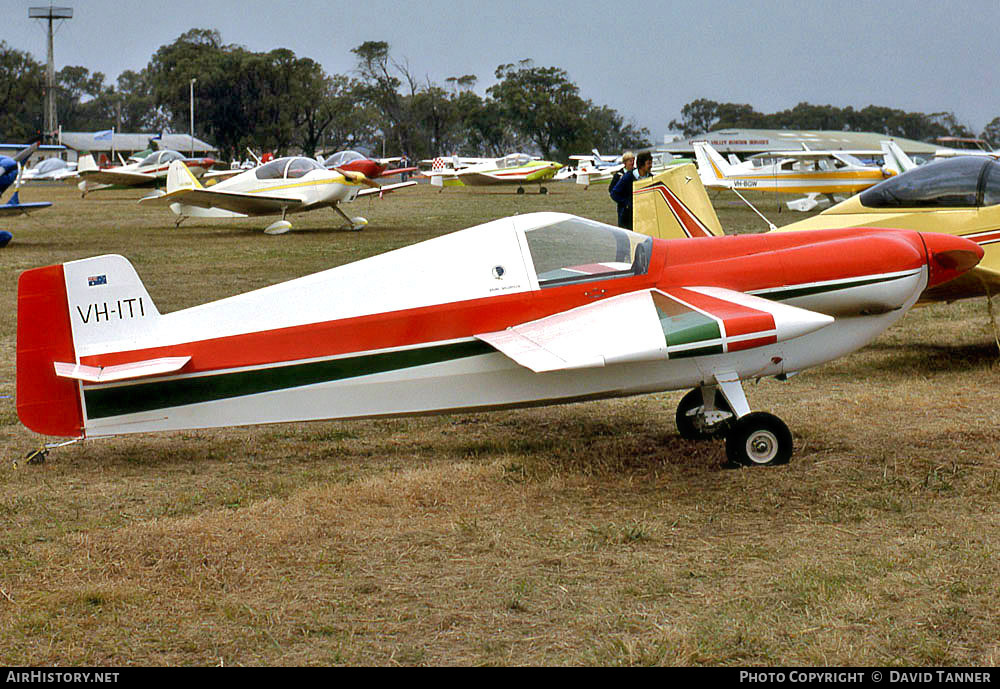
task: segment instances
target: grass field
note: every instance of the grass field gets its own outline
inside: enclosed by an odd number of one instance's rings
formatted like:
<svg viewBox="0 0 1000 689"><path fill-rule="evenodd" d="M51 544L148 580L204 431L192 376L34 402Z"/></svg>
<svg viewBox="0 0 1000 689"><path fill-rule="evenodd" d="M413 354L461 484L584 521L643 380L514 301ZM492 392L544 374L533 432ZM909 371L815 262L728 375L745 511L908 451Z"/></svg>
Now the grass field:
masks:
<svg viewBox="0 0 1000 689"><path fill-rule="evenodd" d="M682 392L527 410L419 418L272 426L129 437L83 443L54 450L42 466L12 465L43 440L18 424L15 407L16 280L23 269L104 253L121 253L131 260L163 313L296 277L516 212L557 209L613 223L615 210L605 191L553 183L549 195L434 190L424 186L346 209L371 221L363 232L344 232L330 210L293 217L295 231L275 238L261 233L268 219L174 223L168 211L137 206L138 191L95 193L82 201L73 186L27 186L23 201L52 200L53 208L3 223L15 238L0 254L0 450L0 665L991 665L1000 661L1000 359L985 299L921 308L860 352L781 383L770 379L746 385L751 407L780 415L793 431L796 447L790 466L772 469L723 470L724 445L682 441L672 419ZM750 211L721 196L718 213L727 230L758 231L761 224ZM775 212L774 198L761 198L761 207L780 225L802 216Z"/></svg>

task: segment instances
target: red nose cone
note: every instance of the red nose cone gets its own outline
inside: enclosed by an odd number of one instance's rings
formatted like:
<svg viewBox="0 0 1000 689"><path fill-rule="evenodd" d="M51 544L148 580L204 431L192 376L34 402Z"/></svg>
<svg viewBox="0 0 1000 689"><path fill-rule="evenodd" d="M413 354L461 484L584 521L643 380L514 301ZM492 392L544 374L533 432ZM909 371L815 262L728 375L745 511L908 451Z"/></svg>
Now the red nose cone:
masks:
<svg viewBox="0 0 1000 689"><path fill-rule="evenodd" d="M929 274L928 287L933 287L946 282L964 273L977 265L984 255L984 250L979 245L972 241L964 238L946 234L926 232L922 232L920 235L927 249Z"/></svg>

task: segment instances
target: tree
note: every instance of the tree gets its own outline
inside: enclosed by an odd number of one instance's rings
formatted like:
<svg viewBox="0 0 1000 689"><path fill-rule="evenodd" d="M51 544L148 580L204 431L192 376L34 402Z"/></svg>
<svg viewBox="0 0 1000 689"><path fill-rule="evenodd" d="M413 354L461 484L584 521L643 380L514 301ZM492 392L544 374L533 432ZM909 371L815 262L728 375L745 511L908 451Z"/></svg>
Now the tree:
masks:
<svg viewBox="0 0 1000 689"><path fill-rule="evenodd" d="M988 142L991 147L1000 147L1000 115L989 122L984 129L980 137Z"/></svg>
<svg viewBox="0 0 1000 689"><path fill-rule="evenodd" d="M500 82L488 89L488 93L500 106L504 116L516 132L523 135L538 148L544 158L549 158L553 152L580 138L585 125L583 118L589 104L579 96L579 89L569 78L564 70L554 67L535 67L531 60L523 60L517 64L500 65L494 74Z"/></svg>
<svg viewBox="0 0 1000 689"><path fill-rule="evenodd" d="M0 99L5 105L0 111L0 139L7 141L27 141L40 137L44 126L43 109L45 86L45 69L27 53L8 46L6 42L0 41Z"/></svg>

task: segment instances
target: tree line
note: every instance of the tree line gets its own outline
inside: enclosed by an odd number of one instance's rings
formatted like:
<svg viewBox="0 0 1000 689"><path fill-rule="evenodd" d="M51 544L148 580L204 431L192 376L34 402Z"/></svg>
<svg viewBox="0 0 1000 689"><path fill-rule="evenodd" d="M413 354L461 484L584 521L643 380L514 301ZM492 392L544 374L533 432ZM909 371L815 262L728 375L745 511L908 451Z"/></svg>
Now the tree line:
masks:
<svg viewBox="0 0 1000 689"><path fill-rule="evenodd" d="M246 147L283 152L300 151L307 155L359 146L420 159L444 153L474 156L499 156L515 150L534 149L546 157L566 159L569 154L596 147L611 150L649 146L649 132L629 122L614 109L585 100L564 69L538 66L529 60L498 66L495 75L499 81L481 96L475 92L476 75L449 77L443 86L417 77L406 63L394 57L387 42L367 41L352 50L357 65L351 75L327 74L318 63L284 48L255 53L241 46L224 44L218 30L192 29L156 51L142 71L124 71L114 84L107 84L105 75L79 66L66 66L57 72L57 111L60 124L67 131L189 131L191 79L194 83L195 135L212 142L227 157L243 157ZM0 42L0 94L6 107L0 113L0 139L16 141L37 138L42 131L45 82L44 66L25 53Z"/></svg>
<svg viewBox="0 0 1000 689"><path fill-rule="evenodd" d="M770 114L759 113L749 104L721 103L706 99L698 99L685 105L681 111L681 118L670 122L669 127L689 137L713 131L732 128L827 130L871 132L929 142L941 136L950 136L985 139L994 147L1000 146L1000 116L993 119L978 136L967 127L959 123L952 112L939 112L930 114L905 112L898 109L872 105L857 110L850 106L842 108L831 105L815 105L803 102L790 109Z"/></svg>
<svg viewBox="0 0 1000 689"><path fill-rule="evenodd" d="M597 148L613 152L650 146L650 132L628 121L616 110L584 98L563 68L537 66L530 60L500 65L494 72L496 83L481 96L476 91L477 75L449 76L442 85L417 77L406 61L392 55L388 42L368 41L351 50L356 65L351 74L328 74L313 60L282 48L260 53L224 43L218 30L192 29L157 50L143 69L123 71L111 85L104 74L79 66L64 66L56 75L58 121L68 131L188 132L191 79L194 83L195 135L212 142L227 157L242 157L246 148L312 154L357 147L424 158L444 153L474 156L499 156L515 150L538 151L543 157L566 161L568 155ZM824 129L871 131L921 140L947 135L972 136L950 113L909 113L873 105L860 110L803 104L777 114L760 114L750 106L699 99L685 105L670 127L689 136L727 127ZM42 133L46 69L29 54L0 42L0 140L28 142ZM1000 145L1000 116L980 135Z"/></svg>

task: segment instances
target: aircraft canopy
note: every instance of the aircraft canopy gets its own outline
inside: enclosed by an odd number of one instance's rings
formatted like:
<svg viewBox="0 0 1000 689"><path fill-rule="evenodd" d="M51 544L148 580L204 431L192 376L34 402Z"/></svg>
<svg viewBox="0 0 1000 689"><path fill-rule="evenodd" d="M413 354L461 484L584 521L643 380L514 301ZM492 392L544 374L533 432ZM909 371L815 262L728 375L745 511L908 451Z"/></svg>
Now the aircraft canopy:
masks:
<svg viewBox="0 0 1000 689"><path fill-rule="evenodd" d="M154 152L143 159L139 165L143 167L155 165L166 165L175 160L183 160L184 156L177 151L167 150L163 150Z"/></svg>
<svg viewBox="0 0 1000 689"><path fill-rule="evenodd" d="M357 152L352 150L347 150L345 151L340 151L333 154L326 159L325 164L327 167L336 166L338 167L356 160L365 160L364 156Z"/></svg>
<svg viewBox="0 0 1000 689"><path fill-rule="evenodd" d="M525 231L525 236L540 288L561 286L567 284L646 274L653 240L649 237L606 224L574 216L565 216L554 221Z"/></svg>
<svg viewBox="0 0 1000 689"><path fill-rule="evenodd" d="M862 205L869 208L925 208L948 207L976 207L1000 204L1000 163L989 158L977 156L966 156L927 164L886 180L861 193L859 199Z"/></svg>
<svg viewBox="0 0 1000 689"><path fill-rule="evenodd" d="M272 161L261 166L255 172L257 178L262 180L271 179L287 179L298 178L313 170L325 170L324 166L313 159L304 157L284 157Z"/></svg>

